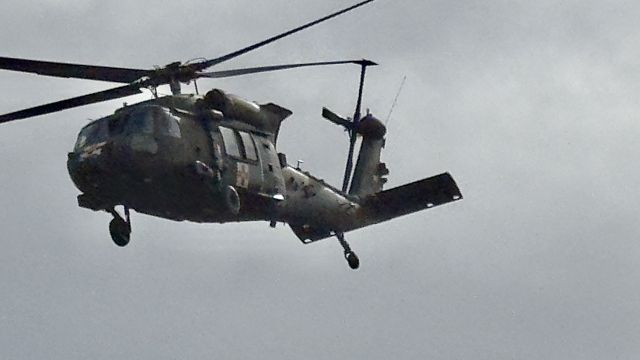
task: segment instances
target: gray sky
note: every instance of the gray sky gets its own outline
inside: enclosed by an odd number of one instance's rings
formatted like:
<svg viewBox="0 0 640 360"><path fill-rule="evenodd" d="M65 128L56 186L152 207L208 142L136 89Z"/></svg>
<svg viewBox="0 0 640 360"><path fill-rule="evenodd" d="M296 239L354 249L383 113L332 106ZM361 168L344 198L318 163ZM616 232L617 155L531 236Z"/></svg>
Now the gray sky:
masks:
<svg viewBox="0 0 640 360"><path fill-rule="evenodd" d="M273 230L263 223L221 225L178 223L134 213L132 243L124 249L113 246L107 231L109 216L76 207L77 191L66 173L66 157L81 126L120 107L122 99L0 126L0 202L5 210L0 213L0 359L218 358L341 359L636 359L640 353L640 226L635 219L640 206L640 172L634 162L638 150L640 102L640 34L638 1L377 1L369 6L246 55L216 69L278 63L367 57L382 64L368 73L364 105L384 119L404 75L408 79L392 116L384 159L391 171L389 188L449 170L457 180L466 200L347 234L363 265L357 272L349 270L335 239L303 246L285 225ZM144 68L180 60L221 55L351 4L347 1L229 1L127 2L50 0L6 3L0 13L2 56ZM320 119L322 105L347 115L353 111L358 73L357 67L296 70L199 83L201 89L218 87L255 101L277 103L295 112L283 126L278 147L292 160L305 159L305 169L339 185L347 146L346 134ZM0 110L4 112L108 88L111 84L4 72L0 72ZM130 103L147 98L148 94L127 99Z"/></svg>

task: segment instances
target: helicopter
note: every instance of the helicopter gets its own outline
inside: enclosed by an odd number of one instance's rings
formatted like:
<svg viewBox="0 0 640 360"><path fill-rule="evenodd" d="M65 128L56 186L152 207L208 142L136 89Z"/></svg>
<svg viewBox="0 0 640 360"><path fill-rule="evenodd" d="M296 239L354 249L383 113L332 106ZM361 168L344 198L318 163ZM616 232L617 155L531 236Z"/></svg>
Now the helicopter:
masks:
<svg viewBox="0 0 640 360"><path fill-rule="evenodd" d="M366 0L262 41L218 57L189 63L174 62L151 70L66 63L4 57L0 57L0 69L50 76L114 82L124 84L114 88L0 115L0 123L35 117L67 109L130 96L149 89L153 95L151 99L119 108L114 113L92 121L81 129L72 151L68 153L67 166L71 179L81 193L77 198L79 207L110 213L109 233L116 246L125 247L132 237L131 211L176 221L211 223L267 221L272 228L280 222L288 224L302 243L307 244L336 236L350 269L359 269L360 260L344 237L347 232L405 215L462 199L462 195L452 175L444 173L383 191L389 171L380 158L385 143L386 125L370 113L361 115L364 81L367 68L378 64L367 59L314 62L264 66L218 71L205 70L300 31L375 1ZM199 95L196 80L202 78L221 78L304 67L343 65L359 65L360 77L355 111L352 118L341 116L326 108L322 110L322 117L343 129L349 134L349 145L342 186L338 188L288 162L286 155L276 150L281 123L293 112L275 103L258 104L216 88ZM181 84L195 83L196 94L182 94ZM159 96L156 89L162 85L169 85L172 95ZM361 141L355 167L353 163L356 143L360 137ZM122 207L123 215L115 207Z"/></svg>

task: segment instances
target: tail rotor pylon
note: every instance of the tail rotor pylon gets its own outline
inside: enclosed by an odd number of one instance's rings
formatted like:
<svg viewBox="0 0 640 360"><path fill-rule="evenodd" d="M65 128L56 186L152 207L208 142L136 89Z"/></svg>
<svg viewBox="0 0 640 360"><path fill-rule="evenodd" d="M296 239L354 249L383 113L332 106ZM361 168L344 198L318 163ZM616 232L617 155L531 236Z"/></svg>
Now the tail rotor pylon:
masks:
<svg viewBox="0 0 640 360"><path fill-rule="evenodd" d="M357 99L354 114L352 119L342 117L336 114L327 108L323 108L322 116L326 119L337 125L344 127L349 134L349 146L346 164L343 178L342 189L342 193L347 193L353 172L353 158L358 132L362 118L361 115L361 110L366 70L368 66L374 66L379 64L369 60L363 59L354 63L360 65L360 74ZM336 236L344 251L345 258L351 268L355 270L359 267L359 259L351 249L342 232L336 232Z"/></svg>

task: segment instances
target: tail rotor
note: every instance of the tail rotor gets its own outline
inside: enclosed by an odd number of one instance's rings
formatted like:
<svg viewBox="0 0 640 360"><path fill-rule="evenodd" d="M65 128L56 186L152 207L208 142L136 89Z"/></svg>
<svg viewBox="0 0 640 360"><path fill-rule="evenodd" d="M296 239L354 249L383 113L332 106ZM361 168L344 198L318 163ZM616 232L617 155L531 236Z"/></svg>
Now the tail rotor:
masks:
<svg viewBox="0 0 640 360"><path fill-rule="evenodd" d="M363 59L362 60L353 62L361 66L357 101L355 111L352 119L342 117L334 113L330 110L326 108L323 108L322 116L332 122L345 128L349 134L349 147L345 169L343 178L342 191L346 193L348 189L353 170L353 158L358 131L362 119L361 114L361 110L363 93L366 70L368 66L374 66L379 64L369 60Z"/></svg>

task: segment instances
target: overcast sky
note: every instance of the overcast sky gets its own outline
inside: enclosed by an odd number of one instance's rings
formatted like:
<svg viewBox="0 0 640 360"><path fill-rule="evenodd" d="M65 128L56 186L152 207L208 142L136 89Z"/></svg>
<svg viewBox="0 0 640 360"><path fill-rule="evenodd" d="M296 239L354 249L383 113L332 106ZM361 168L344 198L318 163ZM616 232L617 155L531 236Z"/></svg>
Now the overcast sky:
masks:
<svg viewBox="0 0 640 360"><path fill-rule="evenodd" d="M303 246L286 225L271 230L266 223L216 225L180 223L133 213L133 239L127 248L116 248L108 234L109 215L76 207L77 191L66 172L66 155L85 122L110 113L119 106L148 98L149 94L66 111L0 126L0 240L0 359L222 358L299 359L637 359L640 354L640 225L636 219L640 208L639 130L640 96L640 3L636 1L380 1L219 66L217 70L286 62L369 58L380 63L367 76L364 105L384 120L404 75L408 78L391 118L384 158L391 172L388 188L447 171L455 176L465 200L350 233L347 237L363 263L358 271L350 271L335 238ZM143 68L226 53L355 3L347 0L302 1L136 1L51 0L7 2L0 12L0 56ZM220 88L260 103L275 102L295 113L283 125L278 146L292 162L302 158L306 169L334 184L340 184L347 146L346 133L320 119L322 105L344 114L353 113L359 68L302 69L215 81L199 81L200 89ZM0 113L109 88L108 83L46 77L2 71L0 75Z"/></svg>

